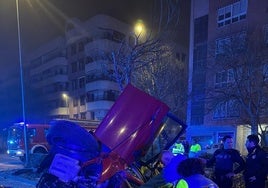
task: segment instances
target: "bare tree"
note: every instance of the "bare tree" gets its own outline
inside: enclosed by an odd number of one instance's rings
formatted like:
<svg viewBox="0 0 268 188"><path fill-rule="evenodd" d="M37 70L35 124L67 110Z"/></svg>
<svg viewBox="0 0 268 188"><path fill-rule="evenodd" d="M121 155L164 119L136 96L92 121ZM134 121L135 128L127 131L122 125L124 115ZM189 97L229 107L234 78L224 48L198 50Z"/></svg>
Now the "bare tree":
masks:
<svg viewBox="0 0 268 188"><path fill-rule="evenodd" d="M213 54L215 54L209 62L210 66L208 70L212 74L209 74L210 79L215 77L215 83L209 83L210 87L207 88L207 110L214 110L214 116L223 117L232 117L235 119L239 119L241 123L250 125L253 133L258 133L258 127L260 128L262 137L267 130L260 125L268 120L265 116L267 116L268 108L268 55L267 40L265 44L262 31L256 30L251 33L248 31L239 33L235 35L216 41L216 47Z"/></svg>
<svg viewBox="0 0 268 188"><path fill-rule="evenodd" d="M173 113L179 114L185 118L185 108L187 87L186 76L186 66L185 62L183 63L177 59L174 45L166 42L159 38L148 38L144 40L140 40L138 36L135 43L131 45L129 41L125 41L118 50L112 52L112 66L112 75L119 85L122 90L125 84L131 83L136 86L169 105Z"/></svg>
<svg viewBox="0 0 268 188"><path fill-rule="evenodd" d="M120 47L117 51L113 51L112 53L113 74L114 72L113 76L119 85L122 90L123 86L128 83L131 83L132 75L133 72L136 71L142 67L147 65L153 62L155 62L158 57L158 53L159 54L163 53L163 49L160 47L161 43L162 42L158 39L152 39L148 38L144 40L146 41L141 42L137 42L139 41L139 37L137 37L134 44L129 43L129 41L124 41L122 42Z"/></svg>
<svg viewBox="0 0 268 188"><path fill-rule="evenodd" d="M181 2L184 0L155 0L154 6L153 11L154 9L153 20L154 24L156 25L159 32L164 29L166 29L171 26L173 27L177 25L179 25L178 24L180 20L180 16L181 10L180 12L181 6Z"/></svg>
<svg viewBox="0 0 268 188"><path fill-rule="evenodd" d="M102 69L105 70L113 70L108 72L119 85L121 91L127 83L131 83L169 105L174 113L182 115L185 119L185 110L187 87L187 75L186 73L187 65L177 59L176 54L177 46L174 45L174 39L178 39L179 32L178 31L178 25L180 16L180 11L182 4L181 2L186 0L155 0L153 15L153 22L151 32L147 31L146 37L138 35L133 35L135 39L131 41L128 39L122 41L120 47L111 53L111 63L108 69Z"/></svg>
<svg viewBox="0 0 268 188"><path fill-rule="evenodd" d="M186 97L187 86L185 70L186 69L185 64L177 59L173 50L166 46L166 50L165 53L159 55L155 62L151 62L145 66L142 67L138 70L133 73L133 78L135 85L136 85L148 93L169 105L174 113L184 118L185 118L185 105L187 100Z"/></svg>

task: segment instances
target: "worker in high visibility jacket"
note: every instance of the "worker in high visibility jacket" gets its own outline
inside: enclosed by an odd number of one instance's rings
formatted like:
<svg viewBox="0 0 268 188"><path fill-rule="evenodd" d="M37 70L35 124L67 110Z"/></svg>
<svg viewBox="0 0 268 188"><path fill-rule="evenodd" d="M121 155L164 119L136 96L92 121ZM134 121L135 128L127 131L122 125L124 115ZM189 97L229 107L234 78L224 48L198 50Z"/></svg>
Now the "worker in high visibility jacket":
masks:
<svg viewBox="0 0 268 188"><path fill-rule="evenodd" d="M176 156L178 154L184 154L185 150L183 145L181 141L179 141L175 143L173 148L172 149L172 153Z"/></svg>
<svg viewBox="0 0 268 188"><path fill-rule="evenodd" d="M197 158L189 158L184 160L179 164L178 168L178 172L182 177L183 178L179 179L177 185L176 183L176 188L218 188L218 185L210 179L204 176L204 169L205 165L201 159Z"/></svg>
<svg viewBox="0 0 268 188"><path fill-rule="evenodd" d="M195 140L194 138L193 143L190 148L189 157L198 157L201 151L201 147L196 138Z"/></svg>

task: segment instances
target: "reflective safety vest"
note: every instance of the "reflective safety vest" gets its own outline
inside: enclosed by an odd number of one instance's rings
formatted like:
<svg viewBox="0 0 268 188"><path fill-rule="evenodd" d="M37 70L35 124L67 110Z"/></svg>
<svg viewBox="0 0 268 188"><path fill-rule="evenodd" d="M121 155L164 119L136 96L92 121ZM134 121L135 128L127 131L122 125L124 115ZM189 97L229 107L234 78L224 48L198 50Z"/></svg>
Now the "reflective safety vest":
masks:
<svg viewBox="0 0 268 188"><path fill-rule="evenodd" d="M201 146L199 144L195 144L190 147L190 151L193 152L197 153L197 152L201 151Z"/></svg>
<svg viewBox="0 0 268 188"><path fill-rule="evenodd" d="M182 179L180 179L176 185L176 187L174 188L196 188L194 187L189 187L189 186L186 180ZM202 186L202 188L217 188L219 187L213 184L209 184L206 186Z"/></svg>
<svg viewBox="0 0 268 188"><path fill-rule="evenodd" d="M188 185L188 183L183 179L179 180L179 181L176 186L176 188L189 188Z"/></svg>
<svg viewBox="0 0 268 188"><path fill-rule="evenodd" d="M184 147L182 143L175 143L175 145L172 150L172 153L175 155L180 154L184 154L185 150L184 151Z"/></svg>

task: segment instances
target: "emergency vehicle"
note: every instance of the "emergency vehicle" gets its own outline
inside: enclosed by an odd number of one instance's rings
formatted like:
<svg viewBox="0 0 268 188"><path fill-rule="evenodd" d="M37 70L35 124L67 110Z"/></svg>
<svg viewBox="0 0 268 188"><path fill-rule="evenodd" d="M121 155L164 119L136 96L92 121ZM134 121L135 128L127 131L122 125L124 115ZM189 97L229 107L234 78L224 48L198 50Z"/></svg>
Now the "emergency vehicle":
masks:
<svg viewBox="0 0 268 188"><path fill-rule="evenodd" d="M47 153L49 148L48 144L46 140L46 135L50 126L47 124L26 124L27 128L27 132L28 144L29 153ZM8 131L7 142L7 149L8 147L7 153L11 156L17 156L21 158L21 160L25 153L24 128L24 123L15 123L15 124L10 127L9 127Z"/></svg>
<svg viewBox="0 0 268 188"><path fill-rule="evenodd" d="M45 154L48 153L49 148L49 144L47 143L46 136L49 130L50 125L48 124L26 124L27 128L28 149L30 154L39 153ZM21 160L24 160L25 151L24 130L24 123L16 123L8 128L7 145L7 153L11 156L15 156L20 157ZM71 120L71 119L67 121L71 121L76 123L87 130L88 131L95 131L99 123L99 121L91 120Z"/></svg>

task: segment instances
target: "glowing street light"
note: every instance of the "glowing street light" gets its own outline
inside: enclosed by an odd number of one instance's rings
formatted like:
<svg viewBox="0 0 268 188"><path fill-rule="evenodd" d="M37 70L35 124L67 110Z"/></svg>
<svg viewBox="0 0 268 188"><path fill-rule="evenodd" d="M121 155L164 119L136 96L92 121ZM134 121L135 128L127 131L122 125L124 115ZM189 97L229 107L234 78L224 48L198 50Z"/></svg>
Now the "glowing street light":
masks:
<svg viewBox="0 0 268 188"><path fill-rule="evenodd" d="M65 101L65 102L67 109L67 113L69 117L69 109L68 98L69 98L68 94L64 93L62 93L62 97Z"/></svg>
<svg viewBox="0 0 268 188"><path fill-rule="evenodd" d="M135 25L135 29L134 27L135 31L135 34L140 35L144 29L144 25L142 21L143 20L138 20L136 24Z"/></svg>
<svg viewBox="0 0 268 188"><path fill-rule="evenodd" d="M138 19L134 26L134 33L137 39L144 38L145 38L146 33L146 29L145 25L143 21L139 19L139 21Z"/></svg>

